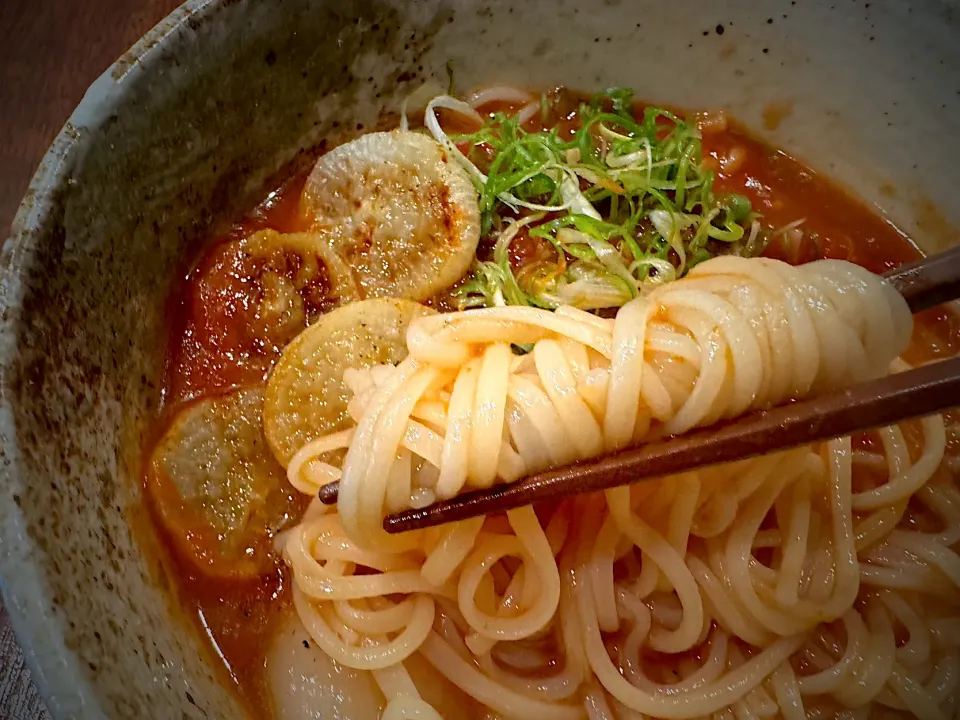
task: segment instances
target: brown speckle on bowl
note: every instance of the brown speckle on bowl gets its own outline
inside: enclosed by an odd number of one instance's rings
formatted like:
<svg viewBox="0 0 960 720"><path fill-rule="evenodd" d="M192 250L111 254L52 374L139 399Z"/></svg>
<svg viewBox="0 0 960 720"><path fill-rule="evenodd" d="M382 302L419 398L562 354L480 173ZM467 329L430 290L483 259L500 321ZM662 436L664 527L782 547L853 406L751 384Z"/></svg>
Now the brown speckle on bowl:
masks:
<svg viewBox="0 0 960 720"><path fill-rule="evenodd" d="M15 502L0 509L0 533L24 533L16 558L9 551L9 535L4 536L4 573L28 565L42 570L40 595L30 595L26 582L10 583L7 601L15 620L46 613L47 642L35 634L30 650L62 656L63 666L90 685L50 677L45 688L54 715L115 718L235 716L242 713L191 621L175 606L176 582L167 574L148 524L141 519L141 445L160 406L158 386L167 330L164 301L176 273L215 227L249 208L267 180L292 163L303 162L339 119L360 130L377 122L383 104L398 105L395 94L408 92L403 79L419 66L439 27L448 27L452 12L441 7L413 18L380 0L319 5L303 0L282 0L283 12L251 0L206 4L197 0L171 17L113 67L60 138L59 149L27 200L44 206L35 218L27 207L3 253L0 433L0 484ZM364 82L352 79L362 66Z"/></svg>

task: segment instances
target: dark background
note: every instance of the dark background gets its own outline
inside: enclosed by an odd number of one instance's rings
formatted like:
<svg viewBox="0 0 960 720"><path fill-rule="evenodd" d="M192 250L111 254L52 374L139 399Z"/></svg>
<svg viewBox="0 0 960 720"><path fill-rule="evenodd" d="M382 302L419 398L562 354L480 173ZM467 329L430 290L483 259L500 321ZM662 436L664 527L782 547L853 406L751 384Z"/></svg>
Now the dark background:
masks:
<svg viewBox="0 0 960 720"><path fill-rule="evenodd" d="M82 97L88 85L139 38L181 3L177 0L0 0L0 230L0 237L6 238L17 207L42 156Z"/></svg>
<svg viewBox="0 0 960 720"><path fill-rule="evenodd" d="M6 239L17 208L35 170L46 150L82 97L88 85L139 38L180 4L180 0L0 0L0 242ZM0 602L0 718L7 720L33 720L49 718L26 672L6 615Z"/></svg>

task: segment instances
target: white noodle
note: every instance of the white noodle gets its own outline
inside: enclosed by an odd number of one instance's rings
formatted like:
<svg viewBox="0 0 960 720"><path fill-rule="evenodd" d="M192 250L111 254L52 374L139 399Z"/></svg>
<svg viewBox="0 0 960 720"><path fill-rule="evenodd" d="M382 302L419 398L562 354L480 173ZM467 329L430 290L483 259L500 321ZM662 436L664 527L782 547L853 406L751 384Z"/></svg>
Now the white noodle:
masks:
<svg viewBox="0 0 960 720"><path fill-rule="evenodd" d="M827 260L796 268L772 260L723 257L700 263L682 280L660 286L626 304L612 321L577 311L506 307L420 317L408 331L409 357L398 365L348 372L356 428L308 443L287 469L296 488L315 493L320 454L346 446L337 512L313 511L285 537L297 611L318 646L343 665L372 672L388 703L383 718L436 717L401 662L418 651L448 680L500 716L529 718L746 717L867 717L883 703L920 717L947 717L960 679L960 560L954 547L960 532L960 497L945 485L930 483L944 459L945 433L940 417L925 418L918 452L911 455L903 432L895 427L879 431L883 450L855 451L847 438L573 499L541 519L531 508L398 536L385 535L381 518L391 510L514 479L518 474L599 454L660 434L680 433L755 409L832 390L885 373L910 339L912 321L903 301L883 281L848 263ZM899 522L911 497L930 507L943 527L935 535ZM510 351L515 343L534 343L534 350L521 358ZM416 408L435 419L427 433ZM907 632L898 646L895 628Z"/></svg>

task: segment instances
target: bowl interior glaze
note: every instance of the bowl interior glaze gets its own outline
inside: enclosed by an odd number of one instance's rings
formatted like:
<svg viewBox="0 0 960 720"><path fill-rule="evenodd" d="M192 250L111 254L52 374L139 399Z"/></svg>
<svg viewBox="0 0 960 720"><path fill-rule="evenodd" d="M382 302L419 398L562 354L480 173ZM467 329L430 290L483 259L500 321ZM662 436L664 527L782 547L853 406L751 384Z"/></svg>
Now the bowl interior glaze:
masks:
<svg viewBox="0 0 960 720"><path fill-rule="evenodd" d="M4 598L41 690L56 717L236 717L244 713L177 605L176 589L159 558L140 500L140 451L159 406L168 291L203 238L247 209L272 177L304 159L322 138L349 135L375 126L383 111L397 111L400 99L427 80L447 86L450 66L458 89L496 82L535 87L562 84L584 89L629 84L642 99L682 106L727 109L757 132L851 188L932 251L957 243L960 210L951 193L960 183L960 140L952 127L960 112L960 22L953 2L829 2L676 0L672 2L504 0L195 0L171 15L95 83L51 149L34 179L0 259L0 565Z"/></svg>

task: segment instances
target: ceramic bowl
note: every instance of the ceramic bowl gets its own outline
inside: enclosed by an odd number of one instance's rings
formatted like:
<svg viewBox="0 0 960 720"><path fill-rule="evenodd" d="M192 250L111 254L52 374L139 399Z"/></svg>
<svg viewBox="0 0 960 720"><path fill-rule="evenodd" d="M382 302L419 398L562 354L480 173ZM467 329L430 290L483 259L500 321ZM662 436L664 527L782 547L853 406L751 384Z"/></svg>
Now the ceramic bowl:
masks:
<svg viewBox="0 0 960 720"><path fill-rule="evenodd" d="M643 2L638 0L482 0L195 0L173 13L96 81L42 161L0 258L0 562L4 599L36 680L55 718L240 717L244 710L224 685L204 645L178 608L175 587L160 561L141 505L140 448L159 403L166 319L163 302L186 257L217 225L243 213L273 176L327 136L360 132L425 80L447 85L449 67L458 89L496 81L534 87L563 83L581 89L628 84L641 98L680 106L726 108L764 137L840 181L903 227L929 252L956 241L960 215L960 138L954 130L960 111L960 21L951 1L765 0Z"/></svg>

